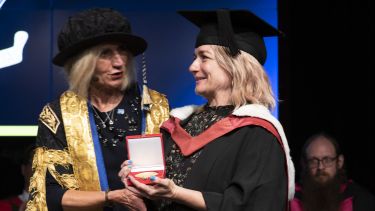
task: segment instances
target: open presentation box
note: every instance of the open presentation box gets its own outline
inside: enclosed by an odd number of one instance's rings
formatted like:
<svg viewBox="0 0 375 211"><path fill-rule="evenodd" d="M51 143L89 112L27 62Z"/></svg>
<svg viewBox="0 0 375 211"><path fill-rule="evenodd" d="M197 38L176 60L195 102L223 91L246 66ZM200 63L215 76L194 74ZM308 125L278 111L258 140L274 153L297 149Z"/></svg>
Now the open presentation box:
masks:
<svg viewBox="0 0 375 211"><path fill-rule="evenodd" d="M130 174L132 176L140 182L145 184L149 184L151 182L150 179L151 176L156 176L160 178L165 178L165 165L163 144L162 135L160 134L152 134L150 135L144 135L126 136L126 142L128 153L128 157L132 162L132 168ZM129 180L127 184L132 185Z"/></svg>

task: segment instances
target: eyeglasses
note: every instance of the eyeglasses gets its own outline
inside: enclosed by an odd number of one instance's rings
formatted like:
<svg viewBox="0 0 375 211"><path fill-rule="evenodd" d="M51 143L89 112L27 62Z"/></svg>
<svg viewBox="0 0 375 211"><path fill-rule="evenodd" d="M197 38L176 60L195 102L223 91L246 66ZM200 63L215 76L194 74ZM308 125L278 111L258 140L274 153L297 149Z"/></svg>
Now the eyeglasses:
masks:
<svg viewBox="0 0 375 211"><path fill-rule="evenodd" d="M307 163L309 167L310 168L315 168L319 167L320 162L324 167L331 167L334 163L336 160L338 156L334 156L336 157L325 157L321 159L315 158L309 159L308 158Z"/></svg>

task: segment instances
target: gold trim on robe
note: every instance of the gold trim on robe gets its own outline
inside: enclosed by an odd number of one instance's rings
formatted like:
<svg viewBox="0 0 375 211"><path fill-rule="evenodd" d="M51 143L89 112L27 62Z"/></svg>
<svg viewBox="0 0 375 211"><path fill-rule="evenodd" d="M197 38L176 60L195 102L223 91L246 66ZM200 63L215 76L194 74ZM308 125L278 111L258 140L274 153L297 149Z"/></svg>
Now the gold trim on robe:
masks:
<svg viewBox="0 0 375 211"><path fill-rule="evenodd" d="M147 112L146 117L146 125L145 134L155 134L160 133L160 127L163 122L169 119L169 104L167 99L166 96L156 91L151 89L147 89L148 91L149 96L148 96L151 100L151 104L147 105L149 106L149 112ZM144 92L142 97L145 98L147 93Z"/></svg>
<svg viewBox="0 0 375 211"><path fill-rule="evenodd" d="M51 174L62 187L69 189L79 189L79 187L76 180L72 174L59 174L55 169L55 165L60 165L64 167L69 168L72 163L71 159L68 152L64 150L56 150L48 149L41 147L35 148L35 151L32 165L33 171L33 175L30 179L30 183L29 190L32 199L28 201L27 206L27 211L47 211L46 197L46 175L47 169Z"/></svg>
<svg viewBox="0 0 375 211"><path fill-rule="evenodd" d="M81 191L101 191L99 176L96 163L96 158L90 124L89 119L87 101L74 93L74 92L68 91L63 93L60 99L61 110L69 153L72 159L73 171Z"/></svg>
<svg viewBox="0 0 375 211"><path fill-rule="evenodd" d="M87 100L83 99L70 90L62 94L60 98L60 103L62 118L68 149L61 150L49 149L42 147L37 147L33 161L33 175L30 180L29 190L31 197L27 204L27 211L47 211L46 196L46 176L47 170L51 174L58 183L65 189L83 190L92 191L101 191L100 182L96 163L96 159L88 112ZM143 94L149 101L144 103L148 107L148 111L146 115L146 134L159 133L161 124L169 118L169 105L166 96L151 89L146 89ZM41 122L52 132L56 134L58 128L61 123L51 108L48 106L44 107L40 117ZM55 170L57 164L68 168L72 168L73 174L60 174Z"/></svg>

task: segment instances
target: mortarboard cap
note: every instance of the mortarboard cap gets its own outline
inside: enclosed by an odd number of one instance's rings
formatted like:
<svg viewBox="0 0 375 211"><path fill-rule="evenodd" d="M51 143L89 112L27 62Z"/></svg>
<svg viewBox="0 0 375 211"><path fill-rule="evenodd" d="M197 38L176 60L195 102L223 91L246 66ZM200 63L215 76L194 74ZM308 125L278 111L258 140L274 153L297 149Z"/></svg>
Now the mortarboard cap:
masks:
<svg viewBox="0 0 375 211"><path fill-rule="evenodd" d="M218 9L220 10L206 11L179 11L178 13L200 28L200 31L197 37L195 47L207 44L212 45L218 45L227 47L227 54L235 58L240 52L239 50L245 51L253 56L263 65L265 62L267 53L263 37L274 36L281 34L278 30L251 12L246 10L234 10Z"/></svg>

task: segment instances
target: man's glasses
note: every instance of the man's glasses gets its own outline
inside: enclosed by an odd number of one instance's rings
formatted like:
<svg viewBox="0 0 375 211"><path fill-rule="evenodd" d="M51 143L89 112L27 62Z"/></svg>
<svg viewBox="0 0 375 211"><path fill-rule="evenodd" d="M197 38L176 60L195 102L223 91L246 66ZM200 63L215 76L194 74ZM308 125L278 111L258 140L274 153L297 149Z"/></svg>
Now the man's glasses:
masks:
<svg viewBox="0 0 375 211"><path fill-rule="evenodd" d="M338 156L334 156L336 157L325 157L321 159L314 158L310 159L307 160L307 163L309 168L315 168L319 167L319 164L323 165L325 167L331 167L334 163L336 160Z"/></svg>

